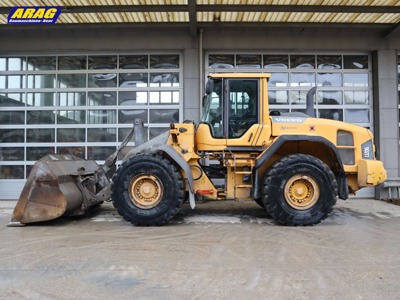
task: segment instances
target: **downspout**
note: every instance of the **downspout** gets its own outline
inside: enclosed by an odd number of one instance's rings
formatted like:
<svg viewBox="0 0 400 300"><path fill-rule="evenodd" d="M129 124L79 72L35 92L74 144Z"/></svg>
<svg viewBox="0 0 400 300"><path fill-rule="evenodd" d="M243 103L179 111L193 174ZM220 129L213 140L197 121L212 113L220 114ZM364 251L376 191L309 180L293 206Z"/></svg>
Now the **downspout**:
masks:
<svg viewBox="0 0 400 300"><path fill-rule="evenodd" d="M203 79L203 34L203 29L200 29L199 32L199 86L199 120L201 120L202 108L202 99L204 94L203 89L204 82Z"/></svg>

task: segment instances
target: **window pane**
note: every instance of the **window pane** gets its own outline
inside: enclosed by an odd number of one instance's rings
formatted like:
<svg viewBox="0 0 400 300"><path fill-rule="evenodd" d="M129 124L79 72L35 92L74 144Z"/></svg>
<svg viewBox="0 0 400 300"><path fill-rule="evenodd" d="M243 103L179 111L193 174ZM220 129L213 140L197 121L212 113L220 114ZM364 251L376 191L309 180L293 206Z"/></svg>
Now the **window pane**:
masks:
<svg viewBox="0 0 400 300"><path fill-rule="evenodd" d="M0 57L0 71L6 71L7 69L7 58Z"/></svg>
<svg viewBox="0 0 400 300"><path fill-rule="evenodd" d="M178 69L179 67L179 55L151 55L150 58L150 68L153 69Z"/></svg>
<svg viewBox="0 0 400 300"><path fill-rule="evenodd" d="M122 87L147 87L148 85L148 74L146 73L120 73L119 76L119 86Z"/></svg>
<svg viewBox="0 0 400 300"><path fill-rule="evenodd" d="M86 93L82 92L59 92L58 95L58 101L57 105L60 106L85 106L86 104Z"/></svg>
<svg viewBox="0 0 400 300"><path fill-rule="evenodd" d="M30 88L55 88L55 82L56 82L54 74L49 74L47 75L28 75L28 82L27 87Z"/></svg>
<svg viewBox="0 0 400 300"><path fill-rule="evenodd" d="M343 93L340 91L320 91L318 92L317 93L317 100L319 104L324 105L338 105L343 103Z"/></svg>
<svg viewBox="0 0 400 300"><path fill-rule="evenodd" d="M23 93L0 93L0 107L10 107L21 106L25 106L25 100L24 102L25 96L24 98L25 94Z"/></svg>
<svg viewBox="0 0 400 300"><path fill-rule="evenodd" d="M67 155L69 154L72 155L85 159L85 147L57 147L57 153Z"/></svg>
<svg viewBox="0 0 400 300"><path fill-rule="evenodd" d="M368 74L346 74L345 72L344 76L343 81L344 79L344 86L349 87L347 86L354 87L368 87Z"/></svg>
<svg viewBox="0 0 400 300"><path fill-rule="evenodd" d="M0 89L17 89L24 88L25 86L25 76L23 75L11 75L7 76L0 76Z"/></svg>
<svg viewBox="0 0 400 300"><path fill-rule="evenodd" d="M345 112L345 120L346 122L355 123L368 123L370 122L369 113L369 109L355 109L349 110L351 109L346 109Z"/></svg>
<svg viewBox="0 0 400 300"><path fill-rule="evenodd" d="M315 73L292 73L291 76L291 86L310 87L315 86Z"/></svg>
<svg viewBox="0 0 400 300"><path fill-rule="evenodd" d="M116 111L114 110L91 110L89 111L88 112L88 124L115 124L116 122Z"/></svg>
<svg viewBox="0 0 400 300"><path fill-rule="evenodd" d="M117 74L115 73L99 73L97 74L89 74L88 81L89 88L90 87L116 87L117 85Z"/></svg>
<svg viewBox="0 0 400 300"><path fill-rule="evenodd" d="M28 129L27 132L27 142L30 143L48 143L55 142L55 130L53 129Z"/></svg>
<svg viewBox="0 0 400 300"><path fill-rule="evenodd" d="M149 129L150 131L150 139L152 139L167 131L169 131L169 128L151 128Z"/></svg>
<svg viewBox="0 0 400 300"><path fill-rule="evenodd" d="M276 87L285 87L289 86L289 73L271 73L271 76L269 80L269 86Z"/></svg>
<svg viewBox="0 0 400 300"><path fill-rule="evenodd" d="M110 69L116 69L117 67L117 56L89 56L88 61L90 70Z"/></svg>
<svg viewBox="0 0 400 300"><path fill-rule="evenodd" d="M24 129L0 129L0 143L23 143L24 141L25 134L24 133Z"/></svg>
<svg viewBox="0 0 400 300"><path fill-rule="evenodd" d="M116 105L116 92L89 92L88 94L89 106L95 106L112 105Z"/></svg>
<svg viewBox="0 0 400 300"><path fill-rule="evenodd" d="M83 128L60 128L62 129L57 129L57 142L85 142L85 129Z"/></svg>
<svg viewBox="0 0 400 300"><path fill-rule="evenodd" d="M290 65L292 69L314 69L315 67L315 56L313 55L291 55L290 58Z"/></svg>
<svg viewBox="0 0 400 300"><path fill-rule="evenodd" d="M269 103L272 104L289 104L289 102L288 91L278 91L270 90L268 91Z"/></svg>
<svg viewBox="0 0 400 300"><path fill-rule="evenodd" d="M88 142L116 142L116 129L114 128L107 128L103 129L95 128L89 128L87 132L88 138Z"/></svg>
<svg viewBox="0 0 400 300"><path fill-rule="evenodd" d="M263 60L264 58L264 68L268 68L275 69L277 68L282 69L288 69L289 65L288 55L264 55Z"/></svg>
<svg viewBox="0 0 400 300"><path fill-rule="evenodd" d="M179 121L179 111L178 109L174 109L166 110L159 109L157 110L150 110L150 122L153 123L175 123Z"/></svg>
<svg viewBox="0 0 400 300"><path fill-rule="evenodd" d="M130 56L120 56L119 59L119 68L122 69L147 69L148 67L148 55L134 55Z"/></svg>
<svg viewBox="0 0 400 300"><path fill-rule="evenodd" d="M317 55L317 63L318 69L341 69L342 67L342 59L341 55Z"/></svg>
<svg viewBox="0 0 400 300"><path fill-rule="evenodd" d="M53 106L54 104L54 100L55 94L53 93L27 93L27 104L30 106Z"/></svg>
<svg viewBox="0 0 400 300"><path fill-rule="evenodd" d="M86 70L87 68L86 56L59 56L58 59L58 69L61 70Z"/></svg>
<svg viewBox="0 0 400 300"><path fill-rule="evenodd" d="M5 166L0 165L0 179L24 179L24 166Z"/></svg>
<svg viewBox="0 0 400 300"><path fill-rule="evenodd" d="M150 92L150 104L178 104L179 102L179 92L177 91L162 91L160 92Z"/></svg>
<svg viewBox="0 0 400 300"><path fill-rule="evenodd" d="M340 109L320 109L318 110L319 116L319 118L323 118L327 119L338 120L343 121L343 111Z"/></svg>
<svg viewBox="0 0 400 300"><path fill-rule="evenodd" d="M298 112L306 114L307 110L305 109L296 109L292 108L291 111L292 112ZM316 116L316 109L314 109L314 113Z"/></svg>
<svg viewBox="0 0 400 300"><path fill-rule="evenodd" d="M344 68L347 69L368 69L368 55L344 55Z"/></svg>
<svg viewBox="0 0 400 300"><path fill-rule="evenodd" d="M58 87L61 88L81 88L86 87L86 74L59 74L58 77Z"/></svg>
<svg viewBox="0 0 400 300"><path fill-rule="evenodd" d="M147 103L147 92L127 91L125 92L119 92L119 105L146 105Z"/></svg>
<svg viewBox="0 0 400 300"><path fill-rule="evenodd" d="M317 75L318 81L318 86L333 86L338 87L342 86L342 78L341 73L318 73L318 77Z"/></svg>
<svg viewBox="0 0 400 300"><path fill-rule="evenodd" d="M26 69L26 67L25 63L26 59L25 58L13 57L9 58L0 58L0 71L21 71Z"/></svg>
<svg viewBox="0 0 400 300"><path fill-rule="evenodd" d="M54 124L55 122L55 112L53 111L41 111L37 110L39 111L27 111L27 124Z"/></svg>
<svg viewBox="0 0 400 300"><path fill-rule="evenodd" d="M56 57L52 56L50 57L42 56L38 56L36 57L28 57L28 70L55 70L56 62Z"/></svg>
<svg viewBox="0 0 400 300"><path fill-rule="evenodd" d="M290 91L290 98L291 104L295 104L293 105L300 104L306 104L306 101L308 90L292 90L294 91Z"/></svg>
<svg viewBox="0 0 400 300"><path fill-rule="evenodd" d="M122 123L127 124L125 123L133 124L135 119L138 118L142 119L143 123L148 123L148 120L147 109L123 109L119 110L118 119L119 117L119 123Z"/></svg>
<svg viewBox="0 0 400 300"><path fill-rule="evenodd" d="M28 178L33 167L33 165L26 165L26 178Z"/></svg>
<svg viewBox="0 0 400 300"><path fill-rule="evenodd" d="M345 99L345 103L348 104L369 104L369 102L368 91L345 91L344 93Z"/></svg>
<svg viewBox="0 0 400 300"><path fill-rule="evenodd" d="M122 142L129 133L131 129L132 128L119 128L118 131L118 142ZM145 139L147 139L147 135L148 129L147 127L144 127L144 133ZM133 136L130 141L130 142L134 142L134 134Z"/></svg>
<svg viewBox="0 0 400 300"><path fill-rule="evenodd" d="M0 156L2 161L24 161L24 148L22 147L1 147L0 150Z"/></svg>
<svg viewBox="0 0 400 300"><path fill-rule="evenodd" d="M104 160L114 152L115 152L116 148L114 147L88 147L88 159L97 160Z"/></svg>
<svg viewBox="0 0 400 300"><path fill-rule="evenodd" d="M234 68L234 55L209 55L209 68L213 69L222 68Z"/></svg>
<svg viewBox="0 0 400 300"><path fill-rule="evenodd" d="M25 113L22 111L0 111L0 124L9 125L25 124Z"/></svg>
<svg viewBox="0 0 400 300"><path fill-rule="evenodd" d="M27 160L30 161L36 161L48 154L54 154L55 152L55 151L54 147L27 147Z"/></svg>
<svg viewBox="0 0 400 300"><path fill-rule="evenodd" d="M125 138L126 137L127 137L131 129L132 128L119 128L118 131L118 142L122 142ZM132 137L131 141L135 140ZM146 134L145 136L147 136Z"/></svg>
<svg viewBox="0 0 400 300"><path fill-rule="evenodd" d="M86 122L85 118L86 112L83 110L67 110L63 111L58 111L57 116L57 123L60 124L85 124Z"/></svg>
<svg viewBox="0 0 400 300"><path fill-rule="evenodd" d="M238 54L236 57L236 64L237 68L261 68L261 55L244 55Z"/></svg>
<svg viewBox="0 0 400 300"><path fill-rule="evenodd" d="M150 87L174 87L179 86L179 73L154 73L150 74Z"/></svg>
<svg viewBox="0 0 400 300"><path fill-rule="evenodd" d="M289 109L279 109L275 107L274 109L274 107L270 107L270 115L273 116L278 116L282 114L290 112L289 111Z"/></svg>

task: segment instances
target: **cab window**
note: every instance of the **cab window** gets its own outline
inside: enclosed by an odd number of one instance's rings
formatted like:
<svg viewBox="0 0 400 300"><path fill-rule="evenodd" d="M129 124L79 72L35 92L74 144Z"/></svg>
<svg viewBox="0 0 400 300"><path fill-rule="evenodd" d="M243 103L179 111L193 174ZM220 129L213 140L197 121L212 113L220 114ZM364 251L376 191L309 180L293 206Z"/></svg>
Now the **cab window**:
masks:
<svg viewBox="0 0 400 300"><path fill-rule="evenodd" d="M229 100L228 107L228 138L236 138L240 137L254 124L258 124L258 80L251 79L247 80L228 80L228 96Z"/></svg>

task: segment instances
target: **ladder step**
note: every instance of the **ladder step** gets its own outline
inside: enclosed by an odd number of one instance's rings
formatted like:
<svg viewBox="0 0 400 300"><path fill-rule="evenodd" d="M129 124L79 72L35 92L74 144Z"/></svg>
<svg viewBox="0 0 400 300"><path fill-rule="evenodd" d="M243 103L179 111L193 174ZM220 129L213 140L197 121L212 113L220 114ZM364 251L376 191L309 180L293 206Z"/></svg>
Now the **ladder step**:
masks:
<svg viewBox="0 0 400 300"><path fill-rule="evenodd" d="M236 188L251 188L254 186L250 184L244 184L242 185L237 185Z"/></svg>
<svg viewBox="0 0 400 300"><path fill-rule="evenodd" d="M226 198L226 194L221 192L218 192L217 195L217 197L221 199L222 198Z"/></svg>
<svg viewBox="0 0 400 300"><path fill-rule="evenodd" d="M236 171L235 174L239 174L248 175L252 174L252 171Z"/></svg>

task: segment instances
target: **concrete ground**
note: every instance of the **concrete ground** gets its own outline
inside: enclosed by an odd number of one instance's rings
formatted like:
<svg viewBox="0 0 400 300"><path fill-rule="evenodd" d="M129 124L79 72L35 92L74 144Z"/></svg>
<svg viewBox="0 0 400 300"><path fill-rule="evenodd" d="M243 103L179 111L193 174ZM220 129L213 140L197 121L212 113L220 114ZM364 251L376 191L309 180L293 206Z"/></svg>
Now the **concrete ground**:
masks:
<svg viewBox="0 0 400 300"><path fill-rule="evenodd" d="M264 211L254 203L200 203L194 212L186 205L174 221L166 227L134 227L122 220L110 203L105 204L95 213L82 219L62 219L43 224L23 227L6 227L15 202L0 202L0 299L7 299L349 299L400 299L400 206L374 200L339 200L332 216L315 227L287 227L278 225L266 216Z"/></svg>

